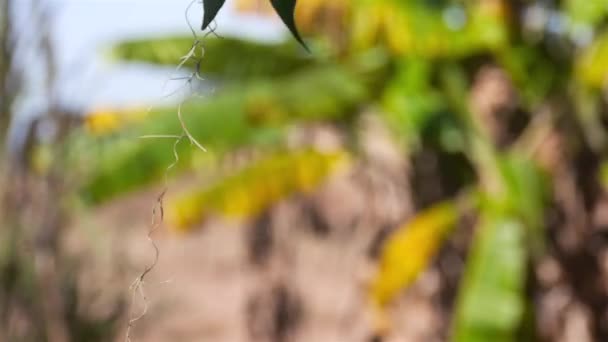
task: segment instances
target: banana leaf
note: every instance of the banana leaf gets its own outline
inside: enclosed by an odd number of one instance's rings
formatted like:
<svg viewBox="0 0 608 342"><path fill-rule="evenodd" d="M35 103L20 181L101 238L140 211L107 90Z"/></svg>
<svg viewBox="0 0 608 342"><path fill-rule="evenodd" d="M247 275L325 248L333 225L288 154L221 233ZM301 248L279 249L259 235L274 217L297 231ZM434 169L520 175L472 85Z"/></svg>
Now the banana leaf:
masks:
<svg viewBox="0 0 608 342"><path fill-rule="evenodd" d="M300 49L293 41L279 44L255 42L232 38L221 38L207 37L199 44L193 47L195 40L192 36L170 36L165 38L143 39L124 41L112 47L110 54L113 58L123 61L145 63L175 67L180 64L181 60L192 48L195 55L184 63L184 67L193 70L197 67L201 77L232 81L236 81L260 78L271 78L288 74L296 70L301 69L314 63L314 59L300 53Z"/></svg>
<svg viewBox="0 0 608 342"><path fill-rule="evenodd" d="M432 87L432 71L431 62L421 58L410 57L412 58L404 58L398 63L396 75L391 79L383 96L384 116L397 135L409 144L418 144L423 131L438 114L446 109L446 102L441 93Z"/></svg>
<svg viewBox="0 0 608 342"><path fill-rule="evenodd" d="M525 238L525 227L522 223L515 219L490 214L483 217L478 226L460 292L456 312L452 340L457 342L518 341L517 335L522 323L525 311L524 286L525 288L527 257Z"/></svg>
<svg viewBox="0 0 608 342"><path fill-rule="evenodd" d="M183 121L192 137L216 154L221 154L242 146L276 146L280 143L285 127L299 121L334 120L346 120L354 111L358 105L370 99L381 83L386 62L381 55L373 54L364 56L344 65L315 66L273 82L255 81L223 89L206 100L194 99L185 103L181 109ZM89 171L82 192L90 202L97 203L162 178L167 168L174 160L174 139L137 139L141 136L160 135L182 135L182 126L177 114L177 107L154 109L141 124L128 126L116 134L105 137L82 137L86 142L75 144L78 148L72 153L76 165L85 165ZM184 140L175 147L180 160L179 167L187 167L196 149Z"/></svg>
<svg viewBox="0 0 608 342"><path fill-rule="evenodd" d="M203 186L199 189L187 192L167 202L167 214L169 225L181 231L187 231L197 224L203 221L209 214L213 214L236 218L251 218L277 202L295 193L312 191L326 178L348 161L348 155L342 151L324 153L314 150L301 150L301 151L277 153L264 158L243 169L223 178L209 186Z"/></svg>
<svg viewBox="0 0 608 342"><path fill-rule="evenodd" d="M592 88L600 89L605 85L608 78L608 67L606 63L608 56L608 32L605 32L597 37L592 44L582 51L577 58L576 65L576 75L582 83Z"/></svg>
<svg viewBox="0 0 608 342"><path fill-rule="evenodd" d="M573 21L578 24L593 25L598 24L601 20L605 18L608 13L608 0L567 0L562 2L562 9L569 17Z"/></svg>
<svg viewBox="0 0 608 342"><path fill-rule="evenodd" d="M604 160L601 164L599 169L598 176L599 182L604 190L608 190L608 161Z"/></svg>
<svg viewBox="0 0 608 342"><path fill-rule="evenodd" d="M486 164L484 181L496 183L482 189L480 204L480 216L459 294L452 333L454 341L520 341L522 332L525 325L526 309L529 305L525 297L525 285L529 262L542 252L544 242L542 229L547 188L540 172L532 161L514 153L496 154L492 160L496 163L493 168ZM486 175L492 173L491 178Z"/></svg>
<svg viewBox="0 0 608 342"><path fill-rule="evenodd" d="M370 294L373 304L378 308L384 307L394 299L396 295L408 287L427 266L436 254L445 238L455 224L458 216L456 205L452 202L444 202L436 205L419 213L410 221L394 232L388 239L383 248L380 260L380 269L370 288Z"/></svg>
<svg viewBox="0 0 608 342"><path fill-rule="evenodd" d="M392 0L359 0L353 8L352 23L352 43L355 48L362 49L374 45L379 41L388 47L390 51L397 55L415 55L434 58L439 57L455 58L485 51L492 51L504 47L508 42L508 32L506 20L506 9L501 1L493 0L483 1L453 9L462 20L454 22L444 20L444 8L429 5L423 2Z"/></svg>

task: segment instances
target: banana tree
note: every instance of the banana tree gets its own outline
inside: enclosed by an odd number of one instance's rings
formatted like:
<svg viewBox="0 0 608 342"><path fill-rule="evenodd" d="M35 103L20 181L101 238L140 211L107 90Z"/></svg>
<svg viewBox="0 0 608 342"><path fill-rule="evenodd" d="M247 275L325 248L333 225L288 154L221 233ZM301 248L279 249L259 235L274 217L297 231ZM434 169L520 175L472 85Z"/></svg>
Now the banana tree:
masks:
<svg viewBox="0 0 608 342"><path fill-rule="evenodd" d="M387 125L416 170L410 175L413 197L420 203L412 218L395 226L382 245L376 276L371 280L368 293L371 310L387 318L390 307L441 254L443 248L459 230L458 218L467 215L474 217L458 294L453 299L449 336L456 341L516 341L533 338L529 327L535 325L528 284L534 283L534 269L542 258L563 248L547 237L554 229L545 218L547 211L573 213L561 190L564 183L571 184L572 194L585 199L584 217L598 201L592 186L598 179L597 161L606 151L604 129L606 101L602 96L608 72L602 57L606 54L606 31L598 24L608 16L602 1L566 1L556 5L533 0L525 4L499 0L469 1L402 1L398 0L308 1L295 2L275 0L270 2L298 42L305 46L296 25L297 21L316 52L303 61L296 53L281 56L282 47L254 45L261 55L270 54L280 67L276 69L262 67L260 73L247 69L207 101L193 100L181 109L188 114L184 121L194 137L224 157L245 148L254 148L264 156L243 168L178 196L170 205L175 226L188 231L211 212L229 215L235 211L254 217L296 192L306 192L321 185L330 172L320 172L304 187L296 180L308 167L328 171L334 157L317 152L299 151L285 158L287 132L307 122L335 124L348 139L343 151L355 165L363 159L357 138L357 119L370 109ZM173 159L172 140L123 145L115 135L103 136L109 153L100 153L84 191L99 201L158 179ZM117 49L119 58L162 64L178 59L187 46L187 38L123 43ZM118 130L117 136L178 135L182 127L172 108L154 111L143 121ZM207 29L225 2L204 0L203 29ZM190 161L196 152L184 143L176 148L182 163ZM231 51L214 42L208 54L230 55ZM219 58L212 63L214 70L223 70L231 58ZM592 333L599 339L606 336L599 317ZM436 159L430 169L418 162L425 153ZM336 36L335 25L324 25L322 19L331 13L340 30ZM555 146L547 142L568 138L568 143ZM595 313L607 309L588 301ZM288 170L270 181L279 166ZM166 54L161 57L149 55L152 50ZM584 244L572 253L584 253ZM426 188L438 189L430 196ZM552 153L547 144L559 151Z"/></svg>

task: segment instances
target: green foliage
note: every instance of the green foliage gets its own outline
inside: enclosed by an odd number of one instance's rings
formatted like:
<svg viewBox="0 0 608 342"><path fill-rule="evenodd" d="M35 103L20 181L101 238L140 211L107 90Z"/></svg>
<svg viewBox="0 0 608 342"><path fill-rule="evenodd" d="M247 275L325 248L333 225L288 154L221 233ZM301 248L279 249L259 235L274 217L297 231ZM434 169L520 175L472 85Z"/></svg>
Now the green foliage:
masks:
<svg viewBox="0 0 608 342"><path fill-rule="evenodd" d="M351 63L344 65L315 66L275 81L255 81L226 88L218 92L211 98L204 100L190 100L181 107L183 122L193 137L218 154L246 145L271 146L280 143L284 126L299 121L337 120L346 118L356 105L370 98L385 63L382 54L372 53L355 58ZM83 193L93 202L99 202L118 194L127 192L162 177L166 169L174 160L173 147L175 143L173 139L139 139L135 145L132 141L140 136L155 135L181 135L182 125L174 107L152 110L147 120L125 132L121 138L110 137L107 142L100 145L98 140L89 141L83 149L90 149L87 154L94 152L95 159L89 161L91 172ZM180 167L186 166L195 151L184 139L175 147L180 159ZM85 153L75 152L79 157Z"/></svg>
<svg viewBox="0 0 608 342"><path fill-rule="evenodd" d="M563 2L565 11L576 24L598 24L608 13L608 1L604 0L567 0Z"/></svg>
<svg viewBox="0 0 608 342"><path fill-rule="evenodd" d="M608 68L605 62L608 55L608 33L602 33L580 56L576 65L578 79L588 85L594 88L600 88L605 84L605 80L608 74Z"/></svg>
<svg viewBox="0 0 608 342"><path fill-rule="evenodd" d="M271 78L288 74L313 63L312 59L299 53L295 44L289 42L280 44L260 43L255 43L233 38L217 38L209 37L204 40L204 44L194 47L197 58L192 58L185 61L184 67L191 69L198 68L199 73L205 77L226 81L240 81L261 78ZM193 46L193 38L189 36L175 36L170 37L124 41L114 46L110 52L113 57L123 61L140 62L175 67ZM199 57L201 62L197 63Z"/></svg>
<svg viewBox="0 0 608 342"><path fill-rule="evenodd" d="M430 62L421 58L409 58L399 62L397 75L390 82L384 96L385 115L387 120L400 136L404 137L410 144L419 141L420 135L428 125L435 115L446 108L443 94L432 86L432 67Z"/></svg>
<svg viewBox="0 0 608 342"><path fill-rule="evenodd" d="M608 162L604 161L601 166L599 172L599 179L601 184L603 188L608 189Z"/></svg>
<svg viewBox="0 0 608 342"><path fill-rule="evenodd" d="M268 45L228 39L206 39L203 62L189 61L184 66L222 81L233 81L206 100L191 99L182 107L183 123L196 139L220 157L247 146L264 155L259 161L171 202L174 225L186 231L209 214L254 216L303 188L295 179L306 171L313 175L310 190L326 176L331 157L308 151L285 156L285 135L289 129L310 121L336 125L343 131L347 147L357 146L355 121L366 107L385 121L410 156L431 149L437 159L456 154L475 171L476 179L449 185L454 198L445 191L432 200L442 203L420 212L414 219L401 227L383 245L379 272L369 289L375 306L386 308L430 263L450 234L460 201L474 202L475 230L457 300L452 335L455 341L520 341L522 328L535 325L525 311L530 304L524 293L530 268L546 250L545 213L554 203L550 189L561 184L555 171L580 167L581 149L599 161L606 155L605 134L600 124L606 117L606 99L601 97L607 79L608 31L602 24L608 13L606 0L548 2L526 1L517 3L502 0L446 1L353 0L336 3L341 12L321 1L299 3L311 7L307 17L320 32L325 27L316 11L345 14L335 20L344 32L335 33L335 26L327 25L326 33L334 39L336 55L325 56L325 61L301 56L295 44ZM174 158L172 140L152 139L131 143L138 135L181 134L183 128L174 108L155 109L144 123L129 125L119 135L96 139L85 138L95 156L84 192L96 203L160 178ZM192 46L192 38L171 38L120 43L113 52L121 59L174 66ZM270 1L300 43L293 15L295 1ZM196 150L184 139L175 147L180 159L179 167L188 168ZM456 173L458 168L447 159L429 162L439 178ZM224 1L205 1L205 28L221 8ZM541 114L550 116L538 134L531 123ZM567 141L550 149L542 146L556 136ZM607 186L606 166L595 173ZM548 166L541 160L552 154L547 150L559 150ZM503 143L498 137L500 129L508 133L510 140ZM361 158L357 148L345 153L356 160Z"/></svg>
<svg viewBox="0 0 608 342"><path fill-rule="evenodd" d="M542 229L546 194L546 187L538 170L530 160L523 159L516 154L508 155L495 154L494 159L496 169L487 172L491 173L484 181L496 182L494 189L482 191L479 211L481 216L477 225L472 248L469 256L462 286L460 290L454 325L453 337L454 341L520 341L519 334L524 323L524 313L526 304L524 294L529 258L541 253L543 245L543 233Z"/></svg>
<svg viewBox="0 0 608 342"><path fill-rule="evenodd" d="M488 1L486 6L477 5L453 7L448 20L446 20L446 6L433 6L420 1L383 0L377 1L359 0L354 8L352 28L353 44L359 48L364 48L375 43L378 36L382 39L392 52L399 55L415 55L427 57L454 57L470 55L481 51L496 50L504 47L508 39L508 33L504 24L505 17L503 9L498 1Z"/></svg>
<svg viewBox="0 0 608 342"><path fill-rule="evenodd" d="M509 341L518 341L517 334L523 319L524 311L524 292L527 257L524 238L526 229L521 222L500 215L486 214L480 219L462 287L456 315L453 336L453 340L458 342Z"/></svg>

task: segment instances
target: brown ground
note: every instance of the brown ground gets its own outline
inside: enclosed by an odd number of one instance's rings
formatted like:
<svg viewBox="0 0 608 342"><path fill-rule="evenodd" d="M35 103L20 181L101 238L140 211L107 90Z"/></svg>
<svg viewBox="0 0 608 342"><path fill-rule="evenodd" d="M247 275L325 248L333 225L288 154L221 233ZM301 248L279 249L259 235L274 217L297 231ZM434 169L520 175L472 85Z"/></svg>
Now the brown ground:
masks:
<svg viewBox="0 0 608 342"><path fill-rule="evenodd" d="M251 224L216 219L206 223L203 227L185 235L177 235L164 227L154 233L154 239L160 251L159 262L145 280L145 293L148 304L147 314L135 323L132 335L132 341L266 341L270 342L293 341L368 341L371 335L370 313L366 304L365 283L372 271L368 251L378 226L377 218L360 215L374 205L393 212L382 216L404 216L403 210L373 200L391 198L386 192L374 199L359 187L361 173L351 172L332 180L310 199L294 198L279 205L263 218ZM128 289L129 285L154 258L154 248L146 238L156 193L151 191L121 199L82 217L75 225L82 234L74 234L69 242L73 251L88 249L87 254L95 256L92 262L83 261L92 272L83 272L81 284L83 293L102 293L90 301L104 310L109 304L103 297L109 298ZM439 341L441 318L431 303L438 289L439 279L435 271L428 271L395 308L396 328L387 341ZM333 227L327 235L316 233L309 218L309 203L320 209L320 215ZM258 239L262 251L257 264L251 257L251 234L263 234L271 229L274 241L270 246ZM138 316L142 309L141 295L136 294L132 317ZM125 332L119 334L118 340L125 340Z"/></svg>

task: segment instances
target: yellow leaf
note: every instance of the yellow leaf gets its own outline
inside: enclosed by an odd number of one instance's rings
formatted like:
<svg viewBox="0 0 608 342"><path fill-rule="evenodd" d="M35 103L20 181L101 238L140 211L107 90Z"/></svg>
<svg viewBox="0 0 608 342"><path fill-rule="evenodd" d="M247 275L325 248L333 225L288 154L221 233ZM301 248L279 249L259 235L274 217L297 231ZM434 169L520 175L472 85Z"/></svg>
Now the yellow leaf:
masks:
<svg viewBox="0 0 608 342"><path fill-rule="evenodd" d="M451 202L446 202L434 206L420 213L410 221L397 230L387 241L383 248L380 261L380 269L371 286L370 293L373 304L379 308L384 307L401 291L410 285L427 266L430 261L435 255L449 230L453 227L457 219L457 213L456 206Z"/></svg>
<svg viewBox="0 0 608 342"><path fill-rule="evenodd" d="M96 135L105 135L116 131L126 125L132 123L142 121L146 115L146 111L139 108L119 110L114 110L105 108L101 108L91 112L86 115L84 126L89 133Z"/></svg>
<svg viewBox="0 0 608 342"><path fill-rule="evenodd" d="M268 15L274 13L272 6L268 0L237 0L235 4L235 8L237 12L246 13L254 13Z"/></svg>
<svg viewBox="0 0 608 342"><path fill-rule="evenodd" d="M295 193L312 191L324 180L338 168L348 161L347 153L340 151L327 153L311 150L302 150L290 153L279 153L255 162L250 166L231 175L210 186L184 194L177 198L168 201L167 217L170 224L178 230L186 231L196 224L204 220L206 215L210 212L228 217L247 218L257 215L265 209L277 202Z"/></svg>
<svg viewBox="0 0 608 342"><path fill-rule="evenodd" d="M576 76L585 84L591 87L600 88L605 85L608 74L608 68L606 65L606 59L608 55L608 34L603 34L596 39L596 41L584 50L578 57L576 65Z"/></svg>

